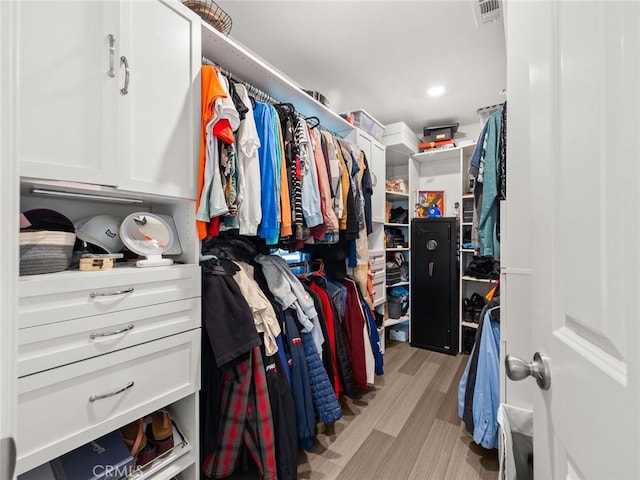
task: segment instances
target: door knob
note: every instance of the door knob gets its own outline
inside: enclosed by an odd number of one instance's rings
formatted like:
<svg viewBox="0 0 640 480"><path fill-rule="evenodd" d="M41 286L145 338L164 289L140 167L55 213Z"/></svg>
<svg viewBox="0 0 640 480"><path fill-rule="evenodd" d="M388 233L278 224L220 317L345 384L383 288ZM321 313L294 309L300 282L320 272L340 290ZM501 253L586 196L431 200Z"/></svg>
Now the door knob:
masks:
<svg viewBox="0 0 640 480"><path fill-rule="evenodd" d="M506 355L505 364L507 376L512 380L517 381L522 380L530 376L534 377L539 387L544 390L549 390L551 381L549 368L546 356L536 351L533 358L533 361L529 363L519 357L510 354Z"/></svg>

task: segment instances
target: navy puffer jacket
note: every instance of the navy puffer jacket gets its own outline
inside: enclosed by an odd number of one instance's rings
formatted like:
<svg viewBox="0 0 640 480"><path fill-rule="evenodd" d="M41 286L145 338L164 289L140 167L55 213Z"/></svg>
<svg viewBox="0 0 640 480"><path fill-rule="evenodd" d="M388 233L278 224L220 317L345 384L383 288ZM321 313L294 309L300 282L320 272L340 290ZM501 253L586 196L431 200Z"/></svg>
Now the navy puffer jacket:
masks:
<svg viewBox="0 0 640 480"><path fill-rule="evenodd" d="M315 347L311 334L307 333L301 332L302 341L307 361L312 393L313 402L319 417L322 422L326 424L333 424L342 417L341 409L332 386L320 357Z"/></svg>

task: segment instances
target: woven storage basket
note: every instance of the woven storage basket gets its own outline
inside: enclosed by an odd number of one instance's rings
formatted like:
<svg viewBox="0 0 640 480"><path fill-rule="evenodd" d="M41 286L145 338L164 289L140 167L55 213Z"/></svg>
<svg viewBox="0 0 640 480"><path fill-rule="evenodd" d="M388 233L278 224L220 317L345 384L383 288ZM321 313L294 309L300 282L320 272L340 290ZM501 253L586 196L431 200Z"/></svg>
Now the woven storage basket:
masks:
<svg viewBox="0 0 640 480"><path fill-rule="evenodd" d="M74 244L76 238L75 233L56 231L39 230L41 231L20 231L20 252L19 275L31 275L58 272L68 269L71 264Z"/></svg>
<svg viewBox="0 0 640 480"><path fill-rule="evenodd" d="M232 26L232 20L230 16L212 0L183 0L183 4L199 15L203 20L217 30L226 35L230 33Z"/></svg>

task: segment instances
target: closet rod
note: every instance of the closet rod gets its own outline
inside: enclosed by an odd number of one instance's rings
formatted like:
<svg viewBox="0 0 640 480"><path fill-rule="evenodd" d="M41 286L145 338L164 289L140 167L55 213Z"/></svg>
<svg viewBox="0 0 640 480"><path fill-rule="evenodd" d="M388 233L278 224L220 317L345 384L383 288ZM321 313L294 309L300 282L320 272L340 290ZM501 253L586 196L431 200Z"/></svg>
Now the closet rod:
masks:
<svg viewBox="0 0 640 480"><path fill-rule="evenodd" d="M283 103L251 84L239 78L234 74L228 70L203 56L202 57L201 64L212 66L218 68L223 75L235 83L239 83L245 86L250 96L257 98L259 100L273 105ZM316 126L322 130L326 131L332 135L332 136L341 138L339 135L323 126L321 123Z"/></svg>
<svg viewBox="0 0 640 480"><path fill-rule="evenodd" d="M219 69L222 74L234 82L239 83L245 86L250 96L256 97L258 100L273 104L281 103L276 99L253 85L239 78L228 70L203 56L202 59L202 64L213 66Z"/></svg>
<svg viewBox="0 0 640 480"><path fill-rule="evenodd" d="M499 109L503 109L504 103L499 103L501 104L497 104L480 108L477 111L478 114L485 112L494 111Z"/></svg>

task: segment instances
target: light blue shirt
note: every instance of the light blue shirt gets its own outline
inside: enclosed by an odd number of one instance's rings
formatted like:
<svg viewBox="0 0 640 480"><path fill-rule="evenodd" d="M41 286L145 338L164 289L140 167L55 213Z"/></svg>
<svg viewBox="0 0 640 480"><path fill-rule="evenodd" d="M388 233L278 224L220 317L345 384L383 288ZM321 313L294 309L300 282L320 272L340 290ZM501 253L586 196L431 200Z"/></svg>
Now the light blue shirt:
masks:
<svg viewBox="0 0 640 480"><path fill-rule="evenodd" d="M499 371L499 364L500 324L498 320L491 320L491 312L500 308L497 307L487 310L484 318L477 366L476 381L473 397L473 415L474 431L473 436L475 442L486 448L498 448L498 430L497 413L500 400Z"/></svg>
<svg viewBox="0 0 640 480"><path fill-rule="evenodd" d="M492 256L495 258L500 258L500 246L496 234L499 204L498 197L498 179L497 158L499 150L499 145L501 128L502 110L492 113L487 122L486 143L486 147L483 153L484 165L484 170L482 194L482 202L478 216L478 233L481 245L481 255Z"/></svg>

